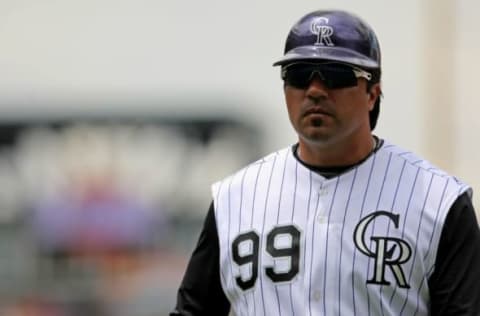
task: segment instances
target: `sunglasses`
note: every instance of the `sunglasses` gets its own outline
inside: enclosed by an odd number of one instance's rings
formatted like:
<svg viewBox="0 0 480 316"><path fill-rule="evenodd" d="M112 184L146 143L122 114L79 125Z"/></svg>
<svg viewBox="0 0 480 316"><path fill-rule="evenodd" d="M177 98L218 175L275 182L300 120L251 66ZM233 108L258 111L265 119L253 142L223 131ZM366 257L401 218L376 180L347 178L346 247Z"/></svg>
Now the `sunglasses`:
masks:
<svg viewBox="0 0 480 316"><path fill-rule="evenodd" d="M372 79L372 74L366 71L347 64L335 63L316 63L301 62L289 64L283 67L281 73L282 80L284 80L287 85L300 89L305 89L309 87L312 80L317 75L328 89L338 89L356 86L357 84L357 78L364 78L368 81Z"/></svg>

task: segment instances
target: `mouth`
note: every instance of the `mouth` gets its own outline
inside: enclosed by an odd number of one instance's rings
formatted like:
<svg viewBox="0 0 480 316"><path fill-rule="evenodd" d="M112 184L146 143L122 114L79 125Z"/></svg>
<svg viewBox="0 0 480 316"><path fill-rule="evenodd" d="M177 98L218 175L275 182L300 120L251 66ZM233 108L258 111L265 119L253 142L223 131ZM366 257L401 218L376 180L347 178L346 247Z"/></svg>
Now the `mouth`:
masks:
<svg viewBox="0 0 480 316"><path fill-rule="evenodd" d="M324 116L332 116L332 113L325 109L325 108L317 106L313 106L308 108L307 109L304 113L305 116L313 115Z"/></svg>

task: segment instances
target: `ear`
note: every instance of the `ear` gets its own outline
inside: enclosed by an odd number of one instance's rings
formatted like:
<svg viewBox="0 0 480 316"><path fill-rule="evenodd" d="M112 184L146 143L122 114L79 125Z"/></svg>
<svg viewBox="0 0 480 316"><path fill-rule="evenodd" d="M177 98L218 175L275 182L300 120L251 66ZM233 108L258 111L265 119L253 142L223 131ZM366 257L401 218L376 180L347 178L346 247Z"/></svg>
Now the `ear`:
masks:
<svg viewBox="0 0 480 316"><path fill-rule="evenodd" d="M368 102L370 112L373 108L377 99L381 96L381 84L379 83L375 83L375 84L371 86L369 91L367 92L368 98Z"/></svg>

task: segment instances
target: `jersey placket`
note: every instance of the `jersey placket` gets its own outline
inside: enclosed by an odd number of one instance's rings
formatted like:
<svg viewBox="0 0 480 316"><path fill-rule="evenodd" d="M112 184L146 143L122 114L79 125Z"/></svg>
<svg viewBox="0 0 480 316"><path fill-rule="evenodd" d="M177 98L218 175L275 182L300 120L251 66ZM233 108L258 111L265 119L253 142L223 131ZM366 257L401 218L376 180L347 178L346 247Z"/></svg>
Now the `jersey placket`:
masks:
<svg viewBox="0 0 480 316"><path fill-rule="evenodd" d="M308 273L308 278L306 278L307 300L309 303L308 310L310 315L325 315L325 310L327 290L326 285L331 278L335 276L333 273L327 273L328 268L336 265L334 262L338 256L337 252L339 247L331 247L338 242L337 224L331 222L330 218L331 212L331 207L333 202L336 184L338 180L336 178L328 180L324 179L318 185L316 193L317 203L313 215L309 219L309 225L311 233L310 237L312 242L311 247L306 250L310 253L305 257L310 259L310 264L307 265Z"/></svg>

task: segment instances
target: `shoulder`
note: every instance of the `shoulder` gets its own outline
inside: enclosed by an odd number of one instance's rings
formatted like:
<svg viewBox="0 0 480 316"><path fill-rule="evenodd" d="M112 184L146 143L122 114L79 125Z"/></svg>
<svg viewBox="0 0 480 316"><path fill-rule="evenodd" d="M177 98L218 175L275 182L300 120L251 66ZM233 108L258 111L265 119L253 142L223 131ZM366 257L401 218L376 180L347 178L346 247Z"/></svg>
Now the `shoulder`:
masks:
<svg viewBox="0 0 480 316"><path fill-rule="evenodd" d="M450 179L460 186L467 188L469 186L461 180L455 176L444 170L438 167L428 160L411 151L405 149L401 147L384 140L383 145L379 151L381 153L389 155L394 159L399 160L410 166L415 167L419 169L428 175L432 175Z"/></svg>
<svg viewBox="0 0 480 316"><path fill-rule="evenodd" d="M390 164L394 164L403 170L403 177L410 177L416 186L416 190L439 191L450 205L461 195L466 192L471 198L472 192L471 187L466 183L460 179L446 171L438 167L428 160L413 152L391 143L383 139L383 146L376 152L381 159L388 160Z"/></svg>
<svg viewBox="0 0 480 316"><path fill-rule="evenodd" d="M437 167L429 161L420 156L413 152L405 149L399 146L384 140L384 144L381 148L380 152L391 156L395 159L404 161L408 165L417 167L424 170L429 173L435 174L440 176L444 176L448 177L450 175L443 170Z"/></svg>

